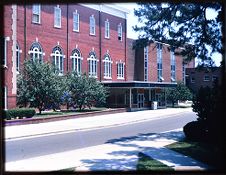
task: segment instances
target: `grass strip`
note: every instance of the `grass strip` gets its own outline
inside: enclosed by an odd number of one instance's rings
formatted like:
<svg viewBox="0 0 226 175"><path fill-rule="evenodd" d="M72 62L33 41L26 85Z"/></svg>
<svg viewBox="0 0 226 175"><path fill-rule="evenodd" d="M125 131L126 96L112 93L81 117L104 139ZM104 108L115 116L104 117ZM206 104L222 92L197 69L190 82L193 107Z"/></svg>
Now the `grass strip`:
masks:
<svg viewBox="0 0 226 175"><path fill-rule="evenodd" d="M139 157L137 166L137 170L140 171L146 170L153 171L174 171L174 169L154 159L140 152L138 155Z"/></svg>
<svg viewBox="0 0 226 175"><path fill-rule="evenodd" d="M222 149L218 146L212 144L206 143L196 142L188 141L184 140L184 141L177 142L166 146L166 148L170 149L179 153L183 154L201 162L202 162L212 167L214 167L218 169L220 168L224 168L222 166L222 153L223 153Z"/></svg>

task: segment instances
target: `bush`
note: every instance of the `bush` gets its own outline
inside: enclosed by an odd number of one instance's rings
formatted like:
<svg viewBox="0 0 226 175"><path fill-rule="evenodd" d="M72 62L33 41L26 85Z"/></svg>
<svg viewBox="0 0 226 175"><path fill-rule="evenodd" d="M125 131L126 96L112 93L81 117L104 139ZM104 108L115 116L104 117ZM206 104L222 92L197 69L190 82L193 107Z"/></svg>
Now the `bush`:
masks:
<svg viewBox="0 0 226 175"><path fill-rule="evenodd" d="M6 119L8 120L12 119L16 119L18 117L20 119L22 119L24 117L28 118L32 118L35 114L35 112L36 114L35 109L31 108L19 108L15 109L11 109L6 111L5 112L4 114Z"/></svg>
<svg viewBox="0 0 226 175"><path fill-rule="evenodd" d="M207 141L208 135L209 134L207 128L206 130L206 126L204 122L200 121L193 121L188 123L183 127L183 131L187 139L188 139L192 141Z"/></svg>

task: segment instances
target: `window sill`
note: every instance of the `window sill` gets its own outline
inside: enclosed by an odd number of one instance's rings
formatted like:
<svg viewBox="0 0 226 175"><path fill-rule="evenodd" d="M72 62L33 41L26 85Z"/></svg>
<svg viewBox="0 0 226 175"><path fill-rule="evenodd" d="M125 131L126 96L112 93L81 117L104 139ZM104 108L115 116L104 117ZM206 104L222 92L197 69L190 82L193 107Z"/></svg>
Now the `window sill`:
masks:
<svg viewBox="0 0 226 175"><path fill-rule="evenodd" d="M117 77L118 80L124 80L124 77Z"/></svg>
<svg viewBox="0 0 226 175"><path fill-rule="evenodd" d="M4 65L2 65L3 68L8 69L8 66Z"/></svg>
<svg viewBox="0 0 226 175"><path fill-rule="evenodd" d="M54 26L54 28L59 29L61 29L61 26Z"/></svg>
<svg viewBox="0 0 226 175"><path fill-rule="evenodd" d="M41 22L36 22L32 21L32 24L39 25L41 25Z"/></svg>
<svg viewBox="0 0 226 175"><path fill-rule="evenodd" d="M78 33L79 33L79 30L73 30L73 32Z"/></svg>
<svg viewBox="0 0 226 175"><path fill-rule="evenodd" d="M91 36L97 36L94 34L90 34L92 33L88 34Z"/></svg>
<svg viewBox="0 0 226 175"><path fill-rule="evenodd" d="M112 77L105 77L104 75L104 79L112 79Z"/></svg>

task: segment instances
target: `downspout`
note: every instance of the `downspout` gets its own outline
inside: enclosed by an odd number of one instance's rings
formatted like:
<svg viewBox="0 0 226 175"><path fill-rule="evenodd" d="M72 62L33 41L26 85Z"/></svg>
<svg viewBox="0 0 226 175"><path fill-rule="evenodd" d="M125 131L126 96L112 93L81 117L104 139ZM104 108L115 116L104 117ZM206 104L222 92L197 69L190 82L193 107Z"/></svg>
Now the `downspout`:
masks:
<svg viewBox="0 0 226 175"><path fill-rule="evenodd" d="M101 33L101 17L102 5L100 5L99 16L99 56L100 54L99 61L99 69L100 83L102 80L102 74L101 69L102 71L101 67L102 67L101 61L102 53L102 43L101 38L102 40Z"/></svg>
<svg viewBox="0 0 226 175"><path fill-rule="evenodd" d="M26 4L24 4L24 60L26 60L26 52L27 54L26 47Z"/></svg>
<svg viewBox="0 0 226 175"><path fill-rule="evenodd" d="M124 69L125 77L125 81L127 81L127 62L126 64L127 60L127 20L125 17L125 71Z"/></svg>
<svg viewBox="0 0 226 175"><path fill-rule="evenodd" d="M69 17L69 13L68 10L69 10L68 6L69 8L68 4L67 2L67 69L66 69L68 73L69 71L69 54L68 56L69 52L69 21L68 23Z"/></svg>

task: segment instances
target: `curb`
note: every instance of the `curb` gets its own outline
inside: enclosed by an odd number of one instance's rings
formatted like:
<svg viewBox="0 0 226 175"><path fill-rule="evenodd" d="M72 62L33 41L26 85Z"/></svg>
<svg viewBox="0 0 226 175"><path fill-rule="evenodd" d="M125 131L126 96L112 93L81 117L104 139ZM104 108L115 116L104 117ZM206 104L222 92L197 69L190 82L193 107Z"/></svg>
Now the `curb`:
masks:
<svg viewBox="0 0 226 175"><path fill-rule="evenodd" d="M20 125L31 124L35 124L49 122L64 120L70 119L74 119L84 117L90 117L99 115L112 114L116 113L127 112L127 109L125 108L119 108L117 109L113 109L100 111L90 112L86 112L78 114L68 115L62 115L53 117L39 118L31 118L23 119L9 120L5 120L4 122L4 126L11 126Z"/></svg>

